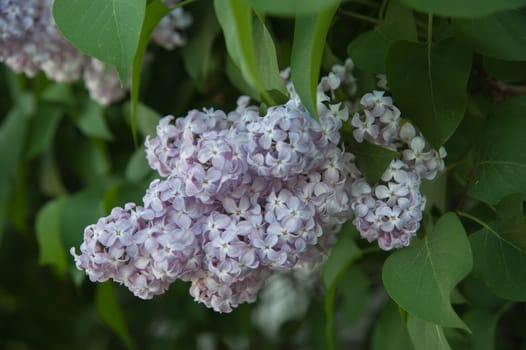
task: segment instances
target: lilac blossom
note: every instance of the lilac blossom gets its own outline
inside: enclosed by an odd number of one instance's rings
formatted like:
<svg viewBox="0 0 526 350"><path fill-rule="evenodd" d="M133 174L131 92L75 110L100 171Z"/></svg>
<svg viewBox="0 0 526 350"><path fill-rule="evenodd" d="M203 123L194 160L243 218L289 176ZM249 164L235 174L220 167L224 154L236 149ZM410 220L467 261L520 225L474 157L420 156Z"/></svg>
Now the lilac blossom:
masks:
<svg viewBox="0 0 526 350"><path fill-rule="evenodd" d="M353 136L357 142L364 142L364 140L397 151L399 155L390 164L377 184L368 184L359 173L352 185L351 196L351 207L356 215L353 222L363 237L371 242L376 240L381 249L387 250L404 247L410 244L411 238L416 235L419 228L426 200L420 193L421 179L432 180L444 167L443 159L446 155L444 147L438 150L432 149L423 136L411 123L402 121L400 110L394 105L391 97L385 95L385 91L374 91L364 95L360 101L363 111L355 113L350 123L354 127Z"/></svg>
<svg viewBox="0 0 526 350"><path fill-rule="evenodd" d="M52 13L53 0L0 0L0 62L3 62L15 72L22 72L29 77L35 77L39 71L43 71L49 80L60 82L73 82L82 78L91 98L102 105L107 105L119 100L125 95L128 87L121 85L115 69L106 67L103 63L94 58L89 57L70 44L60 32L53 18ZM166 16L162 19L152 34L153 41L168 49L172 49L186 44L186 40L184 32L192 23L192 17L181 8L175 8ZM174 6L177 1L171 0L164 0L168 6Z"/></svg>
<svg viewBox="0 0 526 350"><path fill-rule="evenodd" d="M184 11L182 7L175 7L172 11L162 18L152 33L152 39L160 46L168 50L172 50L176 47L186 45L186 38L185 31L192 23L192 17L189 13ZM171 8L177 5L178 0L163 0L163 3L167 6Z"/></svg>
<svg viewBox="0 0 526 350"><path fill-rule="evenodd" d="M157 135L146 139L146 154L149 164L162 177L152 182L143 199L143 207L130 205L124 209L117 209L97 224L87 227L79 256L72 249L78 269L84 269L92 281L112 279L127 286L133 293L143 298L150 298L165 291L177 279L193 282L189 292L196 300L219 312L228 312L241 303L254 301L265 280L274 272L314 266L322 261L341 225L352 216L351 183L360 175L353 163L354 157L338 147L342 122L348 119L349 107L340 103L330 104L333 91L346 81L352 83L347 62L319 84L320 95L328 96L320 106L320 124L314 121L295 95L285 104L268 108L266 115L260 117L257 106L251 106L247 97L241 97L235 110L228 113L214 109L190 110L186 116L175 119L172 115L161 119L157 127Z"/></svg>

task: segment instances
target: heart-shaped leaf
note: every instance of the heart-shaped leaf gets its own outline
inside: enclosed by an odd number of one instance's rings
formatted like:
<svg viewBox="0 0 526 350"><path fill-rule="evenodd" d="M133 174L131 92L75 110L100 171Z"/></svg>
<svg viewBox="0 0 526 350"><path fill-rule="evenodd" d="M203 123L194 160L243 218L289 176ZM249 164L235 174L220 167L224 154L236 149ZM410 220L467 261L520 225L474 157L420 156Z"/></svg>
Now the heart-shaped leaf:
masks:
<svg viewBox="0 0 526 350"><path fill-rule="evenodd" d="M496 314L490 312L482 309L471 309L462 317L472 331L471 339L472 343L472 349L483 350L494 350L496 343L496 330L497 324L500 314L500 312Z"/></svg>
<svg viewBox="0 0 526 350"><path fill-rule="evenodd" d="M98 218L102 217L104 214L102 199L104 191L101 187L89 187L67 198L61 212L60 228L61 238L67 250L73 246L78 247L83 237L84 228L89 225L96 222Z"/></svg>
<svg viewBox="0 0 526 350"><path fill-rule="evenodd" d="M393 253L386 261L383 268L383 281L388 294L404 309L425 321L448 327L467 328L452 308L450 301L451 290L472 270L472 257L470 245L463 227L456 215L452 213L447 213L438 220L432 232L412 246Z"/></svg>
<svg viewBox="0 0 526 350"><path fill-rule="evenodd" d="M467 84L471 69L471 51L463 44L453 39L446 39L430 46L411 42L401 41L394 43L389 50L387 58L387 76L392 93L404 116L414 121L429 142L436 148L440 147L452 134L458 126L463 118L467 103Z"/></svg>
<svg viewBox="0 0 526 350"><path fill-rule="evenodd" d="M389 48L395 41L400 40L417 41L416 24L413 15L412 10L402 5L397 1L390 1L386 11L385 20L373 29L360 35L349 44L347 51L356 66L371 73L385 73L386 69L386 59Z"/></svg>
<svg viewBox="0 0 526 350"><path fill-rule="evenodd" d="M476 51L486 56L498 59L513 61L522 61L526 60L526 37L524 34L526 31L526 13L511 10L492 14L493 15L478 18L460 19L453 22L457 35L465 41Z"/></svg>
<svg viewBox="0 0 526 350"><path fill-rule="evenodd" d="M470 240L473 252L474 266L474 273L497 295L505 299L517 301L526 301L526 255L521 251L498 235L496 231L491 226L481 230L471 235Z"/></svg>
<svg viewBox="0 0 526 350"><path fill-rule="evenodd" d="M413 315L408 314L407 327L410 337L416 350L452 350L446 338L442 326L424 321Z"/></svg>
<svg viewBox="0 0 526 350"><path fill-rule="evenodd" d="M65 37L76 47L83 52L100 60L115 66L122 82L126 82L138 46L143 20L145 15L146 1L142 0L54 0L53 15L58 27Z"/></svg>
<svg viewBox="0 0 526 350"><path fill-rule="evenodd" d="M43 265L52 265L62 276L67 270L69 265L66 254L67 250L63 245L60 234L60 221L62 209L65 202L65 198L61 198L49 202L44 206L40 210L37 215L35 227L36 235L39 246L39 263Z"/></svg>
<svg viewBox="0 0 526 350"><path fill-rule="evenodd" d="M516 193L526 194L526 139L523 134L526 127L526 118L524 118L524 111L526 107L526 96L514 96L495 106L492 111L485 128L479 138L480 161L477 166L475 178L469 189L469 194L479 200L495 204L507 196Z"/></svg>
<svg viewBox="0 0 526 350"><path fill-rule="evenodd" d="M375 324L372 336L371 350L398 350L402 349L407 350L413 350L414 348L411 342L406 326L403 321L398 308L394 302L389 301L384 308Z"/></svg>

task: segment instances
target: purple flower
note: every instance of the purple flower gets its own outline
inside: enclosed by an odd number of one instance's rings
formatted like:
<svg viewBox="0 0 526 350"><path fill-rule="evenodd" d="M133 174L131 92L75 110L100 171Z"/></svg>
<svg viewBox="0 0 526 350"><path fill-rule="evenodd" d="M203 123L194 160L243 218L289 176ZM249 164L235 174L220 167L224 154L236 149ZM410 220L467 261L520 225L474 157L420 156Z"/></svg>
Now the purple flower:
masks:
<svg viewBox="0 0 526 350"><path fill-rule="evenodd" d="M352 126L356 128L353 132L354 137L358 142L362 142L367 135L373 139L377 138L379 131L378 126L374 124L375 120L374 116L368 110L364 110L364 115L360 115L359 113L355 113L351 121Z"/></svg>
<svg viewBox="0 0 526 350"><path fill-rule="evenodd" d="M185 116L175 119L171 115L160 120L156 136L145 139L149 165L165 178L152 181L143 199L144 207L130 204L87 228L79 256L73 251L78 269L84 269L93 281L112 279L126 286L140 298L150 298L167 290L170 284L179 279L192 282L190 293L198 301L219 312L228 312L241 303L254 301L266 278L275 271L286 271L300 267L313 267L322 261L342 224L352 216L353 207L368 212L374 210L374 190L364 185L353 190L351 184L362 176L353 163L355 157L337 147L342 120L348 119L349 104L331 104L331 98L342 84L353 83L347 65L329 75L319 86L320 95L325 99L319 106L321 124L314 122L295 94L285 105L270 107L264 117L259 117L257 106L250 106L247 98L239 98L236 110L227 113L215 109L192 110ZM399 225L401 230L409 230L409 219L418 217L419 204L411 200L401 211L399 218L408 218ZM380 224L387 225L392 216L383 215ZM357 192L359 204L352 203ZM414 199L408 195L402 198Z"/></svg>

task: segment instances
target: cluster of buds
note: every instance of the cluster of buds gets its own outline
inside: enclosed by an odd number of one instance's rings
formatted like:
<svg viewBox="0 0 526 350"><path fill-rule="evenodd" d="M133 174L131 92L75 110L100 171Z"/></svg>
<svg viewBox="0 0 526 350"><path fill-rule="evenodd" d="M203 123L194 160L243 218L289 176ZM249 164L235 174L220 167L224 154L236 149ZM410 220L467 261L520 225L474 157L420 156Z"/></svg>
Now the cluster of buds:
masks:
<svg viewBox="0 0 526 350"><path fill-rule="evenodd" d="M103 105L107 105L121 99L127 91L120 84L118 76L114 69L106 69L103 63L94 58L88 57L74 47L63 37L55 23L52 14L53 0L0 0L0 60L16 72L22 72L30 77L34 77L39 71L43 71L50 80L61 82L72 82L84 78L85 85L92 99ZM192 17L180 8L176 8L163 18L152 34L153 40L168 50L186 44L184 30L192 23ZM177 1L165 0L166 5L172 5Z"/></svg>
<svg viewBox="0 0 526 350"><path fill-rule="evenodd" d="M148 163L162 177L152 182L143 199L143 206L131 204L113 210L111 214L86 228L79 256L72 247L77 267L85 271L93 282L111 279L128 287L136 296L147 299L164 292L176 280L191 281L190 293L196 300L219 312L229 312L239 304L254 301L265 280L273 273L303 267L312 267L322 261L342 223L351 218L351 185L358 172L353 165L353 156L338 147L342 123L348 116L348 108L329 104L320 109L320 123L315 122L295 95L287 103L269 108L264 116L260 116L258 106L250 106L248 97L239 98L236 110L227 113L219 110L190 111L186 116L175 119L171 116L164 117L158 124L156 137L148 137L145 141ZM346 71L339 66L331 78L331 87L320 84L319 96L325 96L345 82Z"/></svg>

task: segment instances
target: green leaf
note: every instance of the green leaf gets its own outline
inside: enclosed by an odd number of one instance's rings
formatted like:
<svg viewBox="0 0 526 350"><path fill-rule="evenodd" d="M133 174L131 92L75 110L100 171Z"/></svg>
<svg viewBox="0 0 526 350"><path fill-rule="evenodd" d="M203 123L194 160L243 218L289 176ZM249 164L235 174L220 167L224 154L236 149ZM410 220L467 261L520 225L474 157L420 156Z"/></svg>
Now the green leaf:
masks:
<svg viewBox="0 0 526 350"><path fill-rule="evenodd" d="M472 349L483 350L495 350L495 340L497 323L500 315L499 314L491 313L482 309L471 309L466 312L463 317L464 321L468 325L472 332L471 337Z"/></svg>
<svg viewBox="0 0 526 350"><path fill-rule="evenodd" d="M161 115L157 112L149 107L139 102L138 101L137 108L137 128L140 133L144 136L151 135L153 138L156 134L156 127L159 122ZM123 112L127 115L131 115L131 103L123 105Z"/></svg>
<svg viewBox="0 0 526 350"><path fill-rule="evenodd" d="M507 61L494 59L487 57L483 57L483 67L485 71L493 77L499 80L510 83L519 82L526 80L526 61Z"/></svg>
<svg viewBox="0 0 526 350"><path fill-rule="evenodd" d="M131 125L134 142L137 143L137 114L141 112L138 108L139 92L141 76L141 72L143 64L143 60L146 49L150 40L151 34L161 19L171 11L161 0L156 0L149 3L146 8L146 12L140 35L136 52L133 59L132 72L132 78L130 96L131 100L130 107Z"/></svg>
<svg viewBox="0 0 526 350"><path fill-rule="evenodd" d="M398 152L372 143L366 140L361 143L356 142L353 138L351 138L349 151L355 155L356 159L356 164L358 168L362 173L369 184L373 185L377 183L393 159L400 155Z"/></svg>
<svg viewBox="0 0 526 350"><path fill-rule="evenodd" d="M495 203L504 196L519 191L526 194L526 164L513 161L486 160L478 163L476 179L470 187L469 194L473 197L489 203Z"/></svg>
<svg viewBox="0 0 526 350"><path fill-rule="evenodd" d="M339 235L338 241L331 249L327 261L324 263L321 274L325 287L329 290L336 288L342 277L344 277L345 273L352 262L361 256L361 252L352 238L352 231L357 231L350 221L344 225Z"/></svg>
<svg viewBox="0 0 526 350"><path fill-rule="evenodd" d="M148 164L147 160L144 145L135 150L130 159L126 167L125 172L126 179L131 182L134 183L138 182L142 180L150 173L151 173L151 169Z"/></svg>
<svg viewBox="0 0 526 350"><path fill-rule="evenodd" d="M424 321L413 315L408 314L407 327L410 337L416 350L452 350L444 334L443 328L439 325Z"/></svg>
<svg viewBox="0 0 526 350"><path fill-rule="evenodd" d="M279 74L279 66L278 66L276 50L273 39L265 25L262 16L258 15L254 17L253 26L253 35L255 44L255 51L258 70L259 73L266 91L273 91L280 92L284 95L288 95L288 92ZM271 94L269 93L271 100L275 100Z"/></svg>
<svg viewBox="0 0 526 350"><path fill-rule="evenodd" d="M126 81L137 49L145 12L146 0L54 0L53 15L56 23L63 35L76 47L83 52L100 60L115 66L122 82Z"/></svg>
<svg viewBox="0 0 526 350"><path fill-rule="evenodd" d="M363 269L356 266L351 266L339 285L340 292L342 299L342 304L341 311L343 314L344 318L349 325L354 325L363 317L369 301L369 289L370 281Z"/></svg>
<svg viewBox="0 0 526 350"><path fill-rule="evenodd" d="M230 57L227 57L225 70L229 80L239 91L255 100L260 100L260 95L256 88L247 83L238 67L235 64Z"/></svg>
<svg viewBox="0 0 526 350"><path fill-rule="evenodd" d="M26 234L30 231L29 216L30 211L28 210L30 201L30 195L28 186L26 185L26 181L28 181L28 172L24 167L20 167L21 169L16 173L17 177L11 184L13 188L7 211L7 216L14 229L20 233Z"/></svg>
<svg viewBox="0 0 526 350"><path fill-rule="evenodd" d="M39 247L39 263L42 265L50 265L56 269L61 275L65 274L69 266L66 254L67 251L62 243L60 233L60 220L63 207L66 202L66 198L60 198L48 202L41 208L37 214L35 228L37 240Z"/></svg>
<svg viewBox="0 0 526 350"><path fill-rule="evenodd" d="M497 312L497 310L502 309L508 302L494 294L481 279L477 278L474 273L473 273L463 280L461 285L463 293L468 301L469 305L474 308L479 308L487 311L491 313Z"/></svg>
<svg viewBox="0 0 526 350"><path fill-rule="evenodd" d="M42 96L42 100L48 102L61 104L69 106L75 105L76 100L71 88L71 84L63 83L53 83L43 91Z"/></svg>
<svg viewBox="0 0 526 350"><path fill-rule="evenodd" d="M60 221L60 232L64 246L68 249L73 246L78 247L83 239L83 234L85 227L91 224L95 224L100 217L104 216L103 205L102 200L104 192L103 188L93 187L82 190L67 198L64 204Z"/></svg>
<svg viewBox="0 0 526 350"><path fill-rule="evenodd" d="M402 0L403 3L419 11L424 12L432 13L443 16L460 17L474 17L487 15L498 11L517 8L524 6L526 6L526 0L486 0L482 1L478 0L464 0L460 1L456 0Z"/></svg>
<svg viewBox="0 0 526 350"><path fill-rule="evenodd" d="M0 167L4 176L14 176L18 168L19 162L21 161L29 125L29 119L32 115L34 111L34 100L31 94L21 95L15 106L11 109L3 119L0 129L0 149L3 150L0 154Z"/></svg>
<svg viewBox="0 0 526 350"><path fill-rule="evenodd" d="M228 52L234 63L240 69L245 80L254 87L259 88L260 83L258 79L256 59L254 45L252 38L252 13L249 6L238 0L214 0L214 5L215 11L223 32Z"/></svg>
<svg viewBox="0 0 526 350"><path fill-rule="evenodd" d="M422 44L400 41L393 44L388 52L387 63L387 76L391 90L395 100L405 117L413 120L433 147L438 148L450 137L463 118L467 103L467 84L471 69L471 52L466 46L452 39L447 39L434 44L430 48Z"/></svg>
<svg viewBox="0 0 526 350"><path fill-rule="evenodd" d="M410 350L414 349L413 344L412 344L406 327L402 320L399 310L395 303L389 301L382 311L378 319L375 323L372 335L372 341L371 350Z"/></svg>
<svg viewBox="0 0 526 350"><path fill-rule="evenodd" d="M439 325L466 329L465 325L452 308L450 301L451 292L457 283L461 281L472 270L472 255L468 239L461 223L454 213L446 213L437 222L432 232L410 247L395 252L385 261L383 269L383 282L388 293L399 305L410 313L422 319Z"/></svg>
<svg viewBox="0 0 526 350"><path fill-rule="evenodd" d="M253 24L253 15L250 7L241 0L214 0L214 4L216 15L224 34L225 41L229 55L234 63L240 70L244 79L249 85L258 90L264 101L273 105L275 104L271 97L265 91L272 90L284 91L283 84L279 77L279 72L277 68L276 58L274 46L269 34L265 34L265 30L260 27L261 32L260 37L263 41L257 43L266 47L266 50L259 48L256 49L254 34L258 34L257 23ZM271 68L275 71L270 72Z"/></svg>
<svg viewBox="0 0 526 350"><path fill-rule="evenodd" d="M117 300L112 282L106 282L101 284L98 284L96 296L96 305L97 311L102 321L118 335L128 348L133 349L134 347L133 343L127 328L123 312Z"/></svg>
<svg viewBox="0 0 526 350"><path fill-rule="evenodd" d="M526 255L518 249L504 240L491 228L485 228L471 235L470 240L473 252L474 264L474 274L484 281L485 284L498 296L505 299L517 301L526 301Z"/></svg>
<svg viewBox="0 0 526 350"><path fill-rule="evenodd" d="M291 55L291 76L296 92L305 106L310 115L317 120L319 120L317 108L317 87L319 79L320 68L327 34L329 30L332 20L338 6L333 5L314 14L297 16L295 22L293 45Z"/></svg>
<svg viewBox="0 0 526 350"><path fill-rule="evenodd" d="M110 174L111 161L105 142L97 139L85 140L79 153L82 154L82 159L78 165L78 169L86 186L99 186Z"/></svg>
<svg viewBox="0 0 526 350"><path fill-rule="evenodd" d="M212 7L205 3L198 3L201 5L199 18L195 18L196 23L192 23L192 29L189 34L188 43L181 50L184 64L188 73L201 89L202 89L212 63L212 49L214 41L220 31L220 27Z"/></svg>
<svg viewBox="0 0 526 350"><path fill-rule="evenodd" d="M454 26L457 36L469 44L474 50L483 55L497 59L513 61L522 61L526 60L526 37L524 34L526 31L526 13L513 10L491 14L493 15L478 18L462 19L453 21Z"/></svg>
<svg viewBox="0 0 526 350"><path fill-rule="evenodd" d="M16 171L22 153L27 132L28 123L25 118L21 117L17 109L12 109L7 115L0 126L0 146L2 150L9 150L9 152L4 151L0 153L0 168L3 169L3 175L13 175Z"/></svg>
<svg viewBox="0 0 526 350"><path fill-rule="evenodd" d="M77 123L78 126L81 131L88 136L99 138L106 140L112 140L113 136L111 132L106 124L104 117L104 112L103 107L98 104L94 101L88 100L78 118Z"/></svg>
<svg viewBox="0 0 526 350"><path fill-rule="evenodd" d="M459 329L452 328L442 327L443 332L448 343L451 349L470 349L471 344L469 337L469 333Z"/></svg>
<svg viewBox="0 0 526 350"><path fill-rule="evenodd" d="M497 206L497 222L491 225L490 229L497 235L515 248L525 254L526 254L526 219L523 215L523 209L522 194L518 193L504 198Z"/></svg>
<svg viewBox="0 0 526 350"><path fill-rule="evenodd" d="M334 320L334 301L337 289L340 282L344 277L347 270L352 263L361 256L361 252L355 243L351 235L346 229L356 230L350 221L348 222L340 232L338 241L331 249L329 256L322 269L322 279L327 290L325 300L325 311L327 320L326 329L327 340L329 349L334 349L333 324Z"/></svg>
<svg viewBox="0 0 526 350"><path fill-rule="evenodd" d="M132 202L135 203L141 203L145 193L145 191L149 186L151 179L147 178L146 179L138 182L130 183L123 182L121 183L117 183L108 187L108 188L104 194L103 203L105 213L106 212L111 212L112 209L117 206L122 206L126 203ZM154 175L156 179L157 176Z"/></svg>
<svg viewBox="0 0 526 350"><path fill-rule="evenodd" d="M445 173L441 173L434 180L430 181L423 180L421 184L420 189L421 194L426 197L426 209L424 210L430 211L434 207L441 211L439 213L445 213L447 206L447 177Z"/></svg>
<svg viewBox="0 0 526 350"><path fill-rule="evenodd" d="M393 43L398 40L417 41L416 25L412 11L406 7L401 5L398 1L390 1L386 11L385 19L382 23L371 30L362 34L353 40L347 47L347 52L352 59L356 66L371 73L386 73L386 61L388 50Z"/></svg>
<svg viewBox="0 0 526 350"><path fill-rule="evenodd" d="M452 290L450 298L452 304L464 304L467 302L465 298L460 292L457 288L456 288Z"/></svg>
<svg viewBox="0 0 526 350"><path fill-rule="evenodd" d="M340 0L326 0L322 1L316 0L290 0L286 1L278 0L244 0L247 2L254 8L260 11L280 15L295 15L314 14L328 8L339 4Z"/></svg>
<svg viewBox="0 0 526 350"><path fill-rule="evenodd" d="M52 197L64 196L68 193L62 181L60 173L55 160L52 153L50 152L45 154L42 159L39 177L39 186L43 194Z"/></svg>
<svg viewBox="0 0 526 350"><path fill-rule="evenodd" d="M472 182L468 193L476 199L490 203L495 204L507 196L516 193L526 194L526 140L523 132L526 128L526 119L523 114L526 109L526 96L514 96L499 104L494 106L485 129L480 135L478 147L480 154L480 161L477 166L475 178Z"/></svg>
<svg viewBox="0 0 526 350"><path fill-rule="evenodd" d="M26 154L27 158L32 158L46 151L51 145L60 121L64 113L57 107L46 104L42 104L36 112L32 122L29 126L29 135L26 150L27 148Z"/></svg>
<svg viewBox="0 0 526 350"><path fill-rule="evenodd" d="M497 217L499 220L504 222L509 221L513 221L519 219L523 217L523 197L521 193L516 193L508 196L502 199L498 204L496 208L497 213Z"/></svg>

